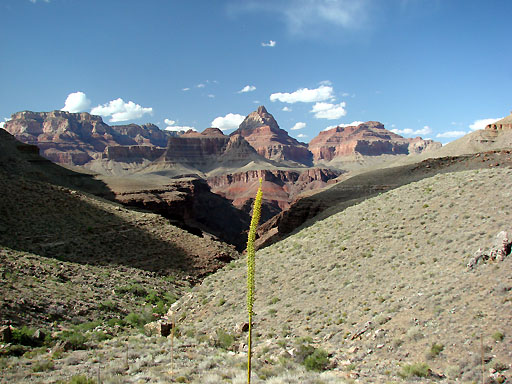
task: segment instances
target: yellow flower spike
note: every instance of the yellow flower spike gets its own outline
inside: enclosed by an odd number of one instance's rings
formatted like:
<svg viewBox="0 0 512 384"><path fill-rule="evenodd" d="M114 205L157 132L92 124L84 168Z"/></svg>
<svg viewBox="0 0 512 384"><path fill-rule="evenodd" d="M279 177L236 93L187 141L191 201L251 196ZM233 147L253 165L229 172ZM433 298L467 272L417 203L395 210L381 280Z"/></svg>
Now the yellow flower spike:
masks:
<svg viewBox="0 0 512 384"><path fill-rule="evenodd" d="M261 215L262 191L262 177L259 180L260 185L255 198L249 232L246 251L247 255L247 307L249 319L248 342L248 364L247 383L250 384L251 373L252 341L252 321L254 297L254 292L255 284L254 280L255 266L255 252L254 243L256 235L256 232Z"/></svg>

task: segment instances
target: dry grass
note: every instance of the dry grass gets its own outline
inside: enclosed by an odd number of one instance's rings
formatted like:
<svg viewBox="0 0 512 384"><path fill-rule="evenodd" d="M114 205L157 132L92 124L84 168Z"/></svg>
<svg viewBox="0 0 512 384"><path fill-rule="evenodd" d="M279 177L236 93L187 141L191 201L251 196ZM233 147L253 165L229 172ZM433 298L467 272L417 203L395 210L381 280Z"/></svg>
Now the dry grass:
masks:
<svg viewBox="0 0 512 384"><path fill-rule="evenodd" d="M279 383L401 382L416 381L426 363L435 373L447 376L445 382L469 383L481 380L481 357L480 338L482 334L486 369L498 367L505 376L509 376L512 327L512 256L503 262L479 265L474 271L467 271L465 265L475 250L492 246L494 236L501 230L509 230L512 192L512 171L508 169L490 169L440 175L393 190L330 217L256 254L256 273L254 382ZM0 365L4 382L55 382L82 373L95 379L99 365L104 383L141 382L244 383L246 363L245 335L236 333L233 325L245 321L245 260L237 260L208 278L180 300L176 317L181 334L174 342L174 371L170 372L170 340L139 335L104 341L94 350L69 352L53 360L53 367L42 373L31 370L35 357L43 362L52 358L48 355L2 359ZM323 373L309 371L295 359L303 343L325 349L330 355L331 369ZM219 328L233 336L234 342L227 349L216 347ZM421 382L435 382L433 377L422 378Z"/></svg>

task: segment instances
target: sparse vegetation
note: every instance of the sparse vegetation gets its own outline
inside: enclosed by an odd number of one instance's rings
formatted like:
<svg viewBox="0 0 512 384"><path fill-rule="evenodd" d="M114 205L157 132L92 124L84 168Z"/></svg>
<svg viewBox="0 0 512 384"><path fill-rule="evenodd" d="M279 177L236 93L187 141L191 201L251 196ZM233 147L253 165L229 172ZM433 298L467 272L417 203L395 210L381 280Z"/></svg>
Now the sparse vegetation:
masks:
<svg viewBox="0 0 512 384"><path fill-rule="evenodd" d="M416 363L414 364L408 364L404 365L398 375L402 377L402 378L421 377L428 377L429 373L429 369L430 369L428 365L424 363Z"/></svg>

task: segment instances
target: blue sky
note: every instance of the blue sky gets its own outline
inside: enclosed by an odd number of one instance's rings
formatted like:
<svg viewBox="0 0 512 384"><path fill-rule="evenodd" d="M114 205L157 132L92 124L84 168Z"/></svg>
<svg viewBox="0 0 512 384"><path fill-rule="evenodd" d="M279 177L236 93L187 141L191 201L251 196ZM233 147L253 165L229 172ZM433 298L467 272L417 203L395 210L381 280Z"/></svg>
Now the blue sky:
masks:
<svg viewBox="0 0 512 384"><path fill-rule="evenodd" d="M307 142L327 127L359 121L377 120L406 137L422 136L445 143L483 125L484 120L505 117L512 108L512 70L511 29L512 1L503 0L198 0L0 0L0 121L21 110L46 111L60 109L98 113L110 124L153 122L161 128L193 127L200 131L215 124L229 134L245 115L264 104L282 127L299 140Z"/></svg>

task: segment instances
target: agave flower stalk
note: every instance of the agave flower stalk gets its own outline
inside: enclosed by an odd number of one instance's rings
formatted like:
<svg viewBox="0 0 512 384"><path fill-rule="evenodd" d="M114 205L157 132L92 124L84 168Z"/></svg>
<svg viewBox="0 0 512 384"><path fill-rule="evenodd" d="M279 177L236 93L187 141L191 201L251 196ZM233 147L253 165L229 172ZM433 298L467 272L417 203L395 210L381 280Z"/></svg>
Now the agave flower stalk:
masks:
<svg viewBox="0 0 512 384"><path fill-rule="evenodd" d="M255 284L254 280L255 268L255 252L254 243L256 235L256 231L261 215L262 191L262 180L260 177L259 181L260 185L255 198L249 232L246 251L247 255L247 308L249 320L248 339L248 346L247 383L250 384L251 374L252 341L252 322L254 298L254 292Z"/></svg>

